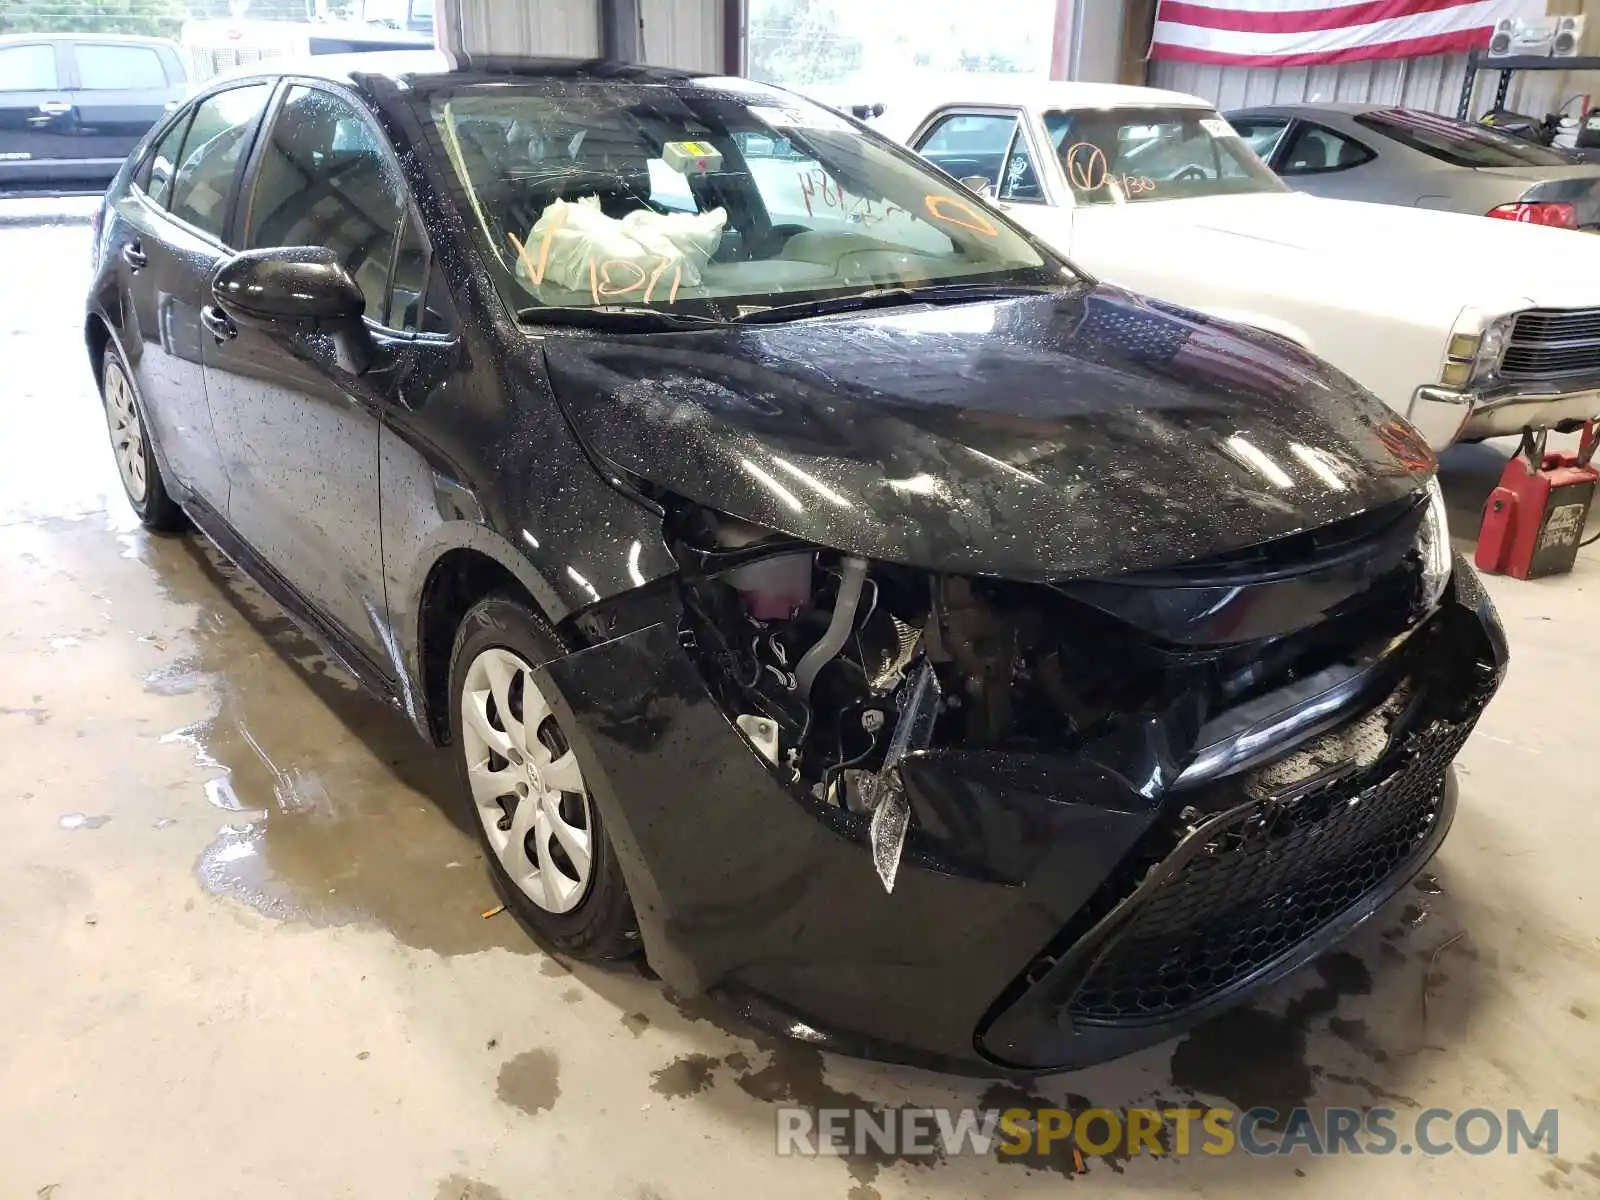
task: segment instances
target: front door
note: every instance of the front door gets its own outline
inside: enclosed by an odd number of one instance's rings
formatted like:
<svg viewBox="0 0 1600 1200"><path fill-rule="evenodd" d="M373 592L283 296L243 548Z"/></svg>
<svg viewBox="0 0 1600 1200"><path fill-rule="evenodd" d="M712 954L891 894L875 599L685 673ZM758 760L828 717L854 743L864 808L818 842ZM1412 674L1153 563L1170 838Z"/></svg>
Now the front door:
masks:
<svg viewBox="0 0 1600 1200"><path fill-rule="evenodd" d="M221 513L226 511L229 487L206 394L202 358L204 312L211 274L227 255L222 239L241 168L272 89L264 82L226 90L206 98L162 135L121 208L129 227L122 243L107 248L130 278L128 292L133 298L141 345L129 357L159 447L174 473L179 487Z"/></svg>
<svg viewBox="0 0 1600 1200"><path fill-rule="evenodd" d="M330 338L294 329L239 325L205 343L207 387L232 482L228 521L253 549L379 668L392 675L380 539L378 466L380 422L398 382L384 361L361 377L340 368ZM244 249L313 245L333 248L366 297L366 320L381 343L402 337L407 323L403 300L390 312L392 293L420 293L419 282L391 281L391 271L420 270L421 256L396 250L410 226L400 175L382 135L350 99L317 87L295 85L287 90L260 149L240 206L236 236Z"/></svg>
<svg viewBox="0 0 1600 1200"><path fill-rule="evenodd" d="M72 173L66 165L74 155L73 111L66 85L66 72L56 45L48 41L18 43L0 47L0 189L57 184Z"/></svg>

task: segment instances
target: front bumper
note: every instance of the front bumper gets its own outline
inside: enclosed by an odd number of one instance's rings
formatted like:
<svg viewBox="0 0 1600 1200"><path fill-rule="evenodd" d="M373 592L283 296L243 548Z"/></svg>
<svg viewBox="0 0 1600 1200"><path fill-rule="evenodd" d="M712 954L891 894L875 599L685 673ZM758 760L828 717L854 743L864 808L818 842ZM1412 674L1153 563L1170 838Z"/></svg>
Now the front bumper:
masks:
<svg viewBox="0 0 1600 1200"><path fill-rule="evenodd" d="M1600 388L1576 388L1568 390L1513 390L1484 394L1460 392L1440 387L1422 387L1414 396L1407 419L1420 431L1432 449L1439 452L1457 442L1520 434L1525 427L1538 429L1555 428L1566 422L1581 422L1600 415Z"/></svg>
<svg viewBox="0 0 1600 1200"><path fill-rule="evenodd" d="M543 669L585 768L633 898L650 964L674 990L731 992L748 1016L831 1049L927 1065L1029 1073L1082 1067L1162 1040L1300 965L1369 914L1420 869L1443 839L1454 807L1446 771L1502 676L1506 650L1497 618L1469 568L1460 563L1446 605L1399 651L1411 701L1380 759L1277 810L1249 798L1243 772L1180 792L1164 730L1122 739L1119 754L1040 757L972 751L932 751L904 774L916 817L894 891L886 895L873 867L863 819L813 802L787 788L728 723L668 624L656 624L549 664Z"/></svg>

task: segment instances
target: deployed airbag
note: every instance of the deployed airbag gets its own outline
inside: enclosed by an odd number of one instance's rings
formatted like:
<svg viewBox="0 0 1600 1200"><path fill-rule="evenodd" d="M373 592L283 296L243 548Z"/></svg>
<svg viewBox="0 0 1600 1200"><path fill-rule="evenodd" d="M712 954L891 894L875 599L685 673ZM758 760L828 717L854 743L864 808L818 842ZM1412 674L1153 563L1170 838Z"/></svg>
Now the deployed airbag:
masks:
<svg viewBox="0 0 1600 1200"><path fill-rule="evenodd" d="M546 207L519 251L518 278L532 287L550 285L564 289L593 291L597 297L624 292L633 295L645 281L662 281L665 290L701 284L701 272L720 245L727 218L723 207L701 214L676 213L664 214L641 208L618 220L603 213L598 196L589 196L570 203L559 198Z"/></svg>

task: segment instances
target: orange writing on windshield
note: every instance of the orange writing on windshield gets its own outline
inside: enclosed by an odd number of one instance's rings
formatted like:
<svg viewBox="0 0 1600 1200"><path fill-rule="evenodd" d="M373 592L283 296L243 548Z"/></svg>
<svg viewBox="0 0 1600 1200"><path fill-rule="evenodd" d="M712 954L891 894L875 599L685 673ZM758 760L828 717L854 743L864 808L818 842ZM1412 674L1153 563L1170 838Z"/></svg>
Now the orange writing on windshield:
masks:
<svg viewBox="0 0 1600 1200"><path fill-rule="evenodd" d="M1066 154L1065 161L1069 182L1076 191L1093 193L1104 187L1110 174L1105 152L1090 142L1080 142L1073 145Z"/></svg>
<svg viewBox="0 0 1600 1200"><path fill-rule="evenodd" d="M1091 195L1113 184L1120 186L1129 198L1157 190L1156 181L1146 176L1120 175L1110 172L1105 152L1093 143L1080 142L1070 146L1063 159L1069 183L1076 193Z"/></svg>
<svg viewBox="0 0 1600 1200"><path fill-rule="evenodd" d="M643 303L651 303L657 286L668 268L673 268L667 303L675 303L682 280L682 263L663 256L655 260L654 269L647 272L646 264L652 259L613 258L599 259L591 255L587 264L592 301L598 305L603 298L627 297L639 292ZM540 241L537 263L524 243L509 231L506 236L517 255L533 287L541 287L547 272L551 241L557 227L553 224Z"/></svg>
<svg viewBox="0 0 1600 1200"><path fill-rule="evenodd" d="M519 258L534 287L542 285L548 263L550 244L556 227L553 222L540 242L538 262L535 264L524 243L509 231L506 236Z"/></svg>
<svg viewBox="0 0 1600 1200"><path fill-rule="evenodd" d="M924 202L928 212L935 219L971 230L987 237L997 237L999 232L996 226L979 211L965 201L955 197L929 193L925 195Z"/></svg>

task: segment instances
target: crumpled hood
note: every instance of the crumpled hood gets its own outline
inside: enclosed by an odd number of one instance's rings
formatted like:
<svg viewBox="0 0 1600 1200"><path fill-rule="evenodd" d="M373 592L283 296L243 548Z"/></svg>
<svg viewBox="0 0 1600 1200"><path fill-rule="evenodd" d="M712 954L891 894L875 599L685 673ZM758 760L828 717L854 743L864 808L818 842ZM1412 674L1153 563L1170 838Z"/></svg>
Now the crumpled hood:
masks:
<svg viewBox="0 0 1600 1200"><path fill-rule="evenodd" d="M1373 280L1373 287L1446 291L1461 304L1497 309L1527 304L1555 307L1600 306L1600 237L1459 213L1291 194L1270 194L1244 197L1221 197L1127 206L1123 219L1147 219L1163 226L1182 225L1203 236L1208 233L1268 242L1310 255L1321 265L1307 264L1306 271L1330 270Z"/></svg>
<svg viewBox="0 0 1600 1200"><path fill-rule="evenodd" d="M1403 423L1346 377L1287 344L1103 286L1071 293L934 308L923 307L720 331L623 337L549 336L543 344L556 395L592 454L626 472L717 510L838 550L945 571L1034 580L1099 577L1209 557L1328 524L1416 492L1432 458Z"/></svg>

